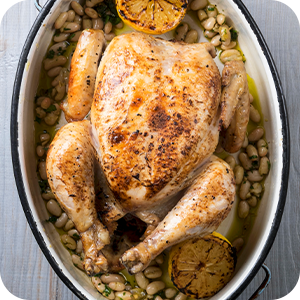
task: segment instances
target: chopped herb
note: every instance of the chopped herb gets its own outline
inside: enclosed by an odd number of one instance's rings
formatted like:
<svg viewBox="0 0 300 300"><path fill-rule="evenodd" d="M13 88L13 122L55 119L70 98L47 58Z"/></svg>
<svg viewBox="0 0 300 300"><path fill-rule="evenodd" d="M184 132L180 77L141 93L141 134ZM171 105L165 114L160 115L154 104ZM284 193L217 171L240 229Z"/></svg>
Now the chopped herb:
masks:
<svg viewBox="0 0 300 300"><path fill-rule="evenodd" d="M54 50L50 50L48 53L47 58L52 59L54 58L55 54Z"/></svg>
<svg viewBox="0 0 300 300"><path fill-rule="evenodd" d="M48 187L48 181L46 180L39 180L39 185L42 193L44 193Z"/></svg>
<svg viewBox="0 0 300 300"><path fill-rule="evenodd" d="M271 166L271 165L270 161L267 161L268 166L268 170L270 170Z"/></svg>
<svg viewBox="0 0 300 300"><path fill-rule="evenodd" d="M109 288L105 283L105 290L103 291L103 295L107 297L111 294L112 290L113 289Z"/></svg>
<svg viewBox="0 0 300 300"><path fill-rule="evenodd" d="M258 161L253 161L252 164L253 167L257 167L258 165Z"/></svg>
<svg viewBox="0 0 300 300"><path fill-rule="evenodd" d="M248 177L248 173L246 172L244 172L244 177Z"/></svg>
<svg viewBox="0 0 300 300"><path fill-rule="evenodd" d="M207 10L210 11L214 11L216 9L213 7L208 7Z"/></svg>
<svg viewBox="0 0 300 300"><path fill-rule="evenodd" d="M72 33L68 38L68 40L70 40L75 37L75 33Z"/></svg>
<svg viewBox="0 0 300 300"><path fill-rule="evenodd" d="M50 216L48 220L46 220L46 222L55 223L56 222L58 218L55 216L51 216L51 218Z"/></svg>
<svg viewBox="0 0 300 300"><path fill-rule="evenodd" d="M252 186L250 186L250 189L254 189L254 187Z"/></svg>
<svg viewBox="0 0 300 300"><path fill-rule="evenodd" d="M104 274L103 273L99 273L95 275L92 276L96 277L100 277Z"/></svg>
<svg viewBox="0 0 300 300"><path fill-rule="evenodd" d="M72 29L70 28L64 28L64 31L68 31Z"/></svg>
<svg viewBox="0 0 300 300"><path fill-rule="evenodd" d="M154 294L154 298L153 299L155 300L156 297L159 296L164 299L165 297L166 299L165 294L163 290L161 291L157 292L159 293Z"/></svg>
<svg viewBox="0 0 300 300"><path fill-rule="evenodd" d="M56 111L57 109L55 105L51 104L47 109L44 110L49 113L50 112Z"/></svg>
<svg viewBox="0 0 300 300"><path fill-rule="evenodd" d="M258 158L258 156L254 155L249 158L252 159Z"/></svg>
<svg viewBox="0 0 300 300"><path fill-rule="evenodd" d="M246 184L246 181L244 181L243 184Z"/></svg>
<svg viewBox="0 0 300 300"><path fill-rule="evenodd" d="M104 23L111 22L113 26L121 22L121 20L118 16L114 1L108 0L104 0L104 1L99 4L99 5L95 7L97 11L99 16L103 19Z"/></svg>
<svg viewBox="0 0 300 300"><path fill-rule="evenodd" d="M73 238L74 236L77 240L78 239L81 237L79 235L75 233L74 235L73 233Z"/></svg>
<svg viewBox="0 0 300 300"><path fill-rule="evenodd" d="M49 148L50 147L44 147L44 149L46 152Z"/></svg>
<svg viewBox="0 0 300 300"><path fill-rule="evenodd" d="M232 29L230 30L231 34L231 39L232 41L236 41L238 37L238 32L236 30Z"/></svg>
<svg viewBox="0 0 300 300"><path fill-rule="evenodd" d="M39 123L40 125L41 121L41 118L37 117L36 118L34 121Z"/></svg>

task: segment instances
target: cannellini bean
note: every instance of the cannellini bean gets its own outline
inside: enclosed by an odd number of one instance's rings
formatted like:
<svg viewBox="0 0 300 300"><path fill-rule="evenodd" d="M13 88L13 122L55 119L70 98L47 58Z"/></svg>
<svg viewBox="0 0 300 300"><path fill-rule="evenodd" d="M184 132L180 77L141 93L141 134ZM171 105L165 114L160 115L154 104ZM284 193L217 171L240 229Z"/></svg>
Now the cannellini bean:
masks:
<svg viewBox="0 0 300 300"><path fill-rule="evenodd" d="M37 107L36 110L36 114L38 118L42 119L46 116L46 112L40 107Z"/></svg>
<svg viewBox="0 0 300 300"><path fill-rule="evenodd" d="M260 114L256 108L252 105L250 105L250 118L253 122L257 123L260 122L261 118Z"/></svg>
<svg viewBox="0 0 300 300"><path fill-rule="evenodd" d="M250 189L251 194L253 194L257 197L259 197L262 191L262 186L261 184L256 182L255 184L254 182Z"/></svg>
<svg viewBox="0 0 300 300"><path fill-rule="evenodd" d="M60 217L62 213L62 210L58 204L57 201L53 200L49 200L46 205L48 211L53 215L57 217Z"/></svg>
<svg viewBox="0 0 300 300"><path fill-rule="evenodd" d="M51 69L47 72L47 75L50 77L57 77L55 76L59 75L60 71L61 71L62 67L55 67Z"/></svg>
<svg viewBox="0 0 300 300"><path fill-rule="evenodd" d="M149 280L144 276L143 272L138 272L140 273L135 274L135 279L139 287L143 289L146 289L149 283Z"/></svg>
<svg viewBox="0 0 300 300"><path fill-rule="evenodd" d="M82 262L81 258L77 255L73 254L72 257L72 261L75 266L82 270L84 270L83 262ZM105 286L104 287L105 289Z"/></svg>
<svg viewBox="0 0 300 300"><path fill-rule="evenodd" d="M81 27L78 23L74 22L70 22L63 26L63 28L62 28L64 32L72 33L77 31L81 29Z"/></svg>
<svg viewBox="0 0 300 300"><path fill-rule="evenodd" d="M210 30L205 30L204 35L206 38L212 38L218 33L212 30L208 31Z"/></svg>
<svg viewBox="0 0 300 300"><path fill-rule="evenodd" d="M81 25L83 20L82 17L76 14L73 21L74 22L79 23L77 24Z"/></svg>
<svg viewBox="0 0 300 300"><path fill-rule="evenodd" d="M246 134L245 137L244 141L242 145L242 148L246 148L248 145L248 138Z"/></svg>
<svg viewBox="0 0 300 300"><path fill-rule="evenodd" d="M144 274L147 278L152 279L158 278L161 277L162 273L162 271L159 267L151 266L149 267L148 267L144 270Z"/></svg>
<svg viewBox="0 0 300 300"><path fill-rule="evenodd" d="M40 106L42 102L45 97L46 96L41 96L43 97L39 97L36 101L37 106Z"/></svg>
<svg viewBox="0 0 300 300"><path fill-rule="evenodd" d="M68 18L68 12L62 12L56 20L54 25L55 29L59 29L64 25Z"/></svg>
<svg viewBox="0 0 300 300"><path fill-rule="evenodd" d="M248 205L247 201L240 201L238 208L238 214L241 219L245 219L248 215L250 210L249 203Z"/></svg>
<svg viewBox="0 0 300 300"><path fill-rule="evenodd" d="M224 46L228 46L230 44L231 40L231 34L228 26L224 24L225 25L220 26L219 29L219 33L221 37L222 43Z"/></svg>
<svg viewBox="0 0 300 300"><path fill-rule="evenodd" d="M93 19L97 19L98 17L98 15L97 11L92 8L87 7L85 10L85 12L89 17Z"/></svg>
<svg viewBox="0 0 300 300"><path fill-rule="evenodd" d="M212 38L211 43L212 45L216 47L220 45L221 43L221 38L219 34L217 35L216 36Z"/></svg>
<svg viewBox="0 0 300 300"><path fill-rule="evenodd" d="M40 162L39 165L39 173L42 180L47 180L46 164L46 162Z"/></svg>
<svg viewBox="0 0 300 300"><path fill-rule="evenodd" d="M218 14L217 17L217 22L219 25L223 25L225 22L226 17L225 16L224 14Z"/></svg>
<svg viewBox="0 0 300 300"><path fill-rule="evenodd" d="M97 4L103 2L103 0L87 0L86 2L86 6L91 7L93 7Z"/></svg>
<svg viewBox="0 0 300 300"><path fill-rule="evenodd" d="M247 203L250 205L248 206L255 207L257 204L257 198L254 196L251 197L251 198L247 200Z"/></svg>
<svg viewBox="0 0 300 300"><path fill-rule="evenodd" d="M59 83L63 83L64 77L63 79L63 74L61 71L60 74L52 81L51 85L54 87L56 87Z"/></svg>
<svg viewBox="0 0 300 300"><path fill-rule="evenodd" d="M124 27L124 23L122 21L120 22L114 26L116 27L114 28L121 29Z"/></svg>
<svg viewBox="0 0 300 300"><path fill-rule="evenodd" d="M207 6L208 2L207 0L194 0L193 2L192 0L190 7L192 10L196 10L203 9Z"/></svg>
<svg viewBox="0 0 300 300"><path fill-rule="evenodd" d="M73 229L75 225L74 225L73 221L69 219L66 224L64 228L65 231L68 231L72 229L72 227Z"/></svg>
<svg viewBox="0 0 300 300"><path fill-rule="evenodd" d="M112 23L111 22L107 22L104 27L104 33L107 34L111 32L112 28Z"/></svg>
<svg viewBox="0 0 300 300"><path fill-rule="evenodd" d="M73 22L75 17L75 11L74 10L70 10L67 12L68 14L67 22Z"/></svg>
<svg viewBox="0 0 300 300"><path fill-rule="evenodd" d="M244 176L244 170L242 166L238 165L234 168L235 180L237 185L241 184L242 181Z"/></svg>
<svg viewBox="0 0 300 300"><path fill-rule="evenodd" d="M249 94L250 105L254 100L253 95L251 94Z"/></svg>
<svg viewBox="0 0 300 300"><path fill-rule="evenodd" d="M239 156L238 156L241 163L244 169L249 170L251 167L252 169L252 161L247 157L249 156L245 153L240 153Z"/></svg>
<svg viewBox="0 0 300 300"><path fill-rule="evenodd" d="M43 146L39 145L38 145L36 149L36 152L39 157L40 157L44 156L45 152L45 150Z"/></svg>
<svg viewBox="0 0 300 300"><path fill-rule="evenodd" d="M75 250L77 254L78 254L82 253L83 249L82 241L80 240L77 241L76 249L77 250Z"/></svg>
<svg viewBox="0 0 300 300"><path fill-rule="evenodd" d="M211 17L205 20L201 23L204 28L204 29L208 30L212 30L213 29L216 22L216 19L213 17Z"/></svg>
<svg viewBox="0 0 300 300"><path fill-rule="evenodd" d="M64 227L68 220L68 218L67 214L63 212L61 216L59 217L55 223L54 222L55 227L60 228Z"/></svg>
<svg viewBox="0 0 300 300"><path fill-rule="evenodd" d="M217 15L217 10L215 6L213 5L208 5L206 9L208 17L216 17Z"/></svg>
<svg viewBox="0 0 300 300"><path fill-rule="evenodd" d="M248 136L248 140L251 142L255 142L262 138L264 134L264 129L262 128L257 128L253 130Z"/></svg>
<svg viewBox="0 0 300 300"><path fill-rule="evenodd" d="M266 156L268 152L268 150L267 143L262 139L260 139L257 143L258 153L260 157Z"/></svg>
<svg viewBox="0 0 300 300"><path fill-rule="evenodd" d="M232 247L233 246L235 247L237 252L238 252L242 249L244 242L243 238L239 238L235 239L232 243Z"/></svg>
<svg viewBox="0 0 300 300"><path fill-rule="evenodd" d="M155 281L151 282L147 287L146 290L149 295L153 295L155 294L161 290L165 288L165 283L162 281Z"/></svg>
<svg viewBox="0 0 300 300"><path fill-rule="evenodd" d="M132 294L130 292L126 291L124 292L117 292L116 291L115 296L120 298L124 300L132 300Z"/></svg>
<svg viewBox="0 0 300 300"><path fill-rule="evenodd" d="M48 133L44 133L40 135L40 141L43 143L47 143L50 139L51 138L49 134Z"/></svg>
<svg viewBox="0 0 300 300"><path fill-rule="evenodd" d="M74 42L78 42L80 36L82 32L83 31L77 31L77 32L72 34L70 37L69 41Z"/></svg>
<svg viewBox="0 0 300 300"><path fill-rule="evenodd" d="M163 264L164 260L163 254L158 255L155 259L156 263L160 265L161 264Z"/></svg>
<svg viewBox="0 0 300 300"><path fill-rule="evenodd" d="M103 293L106 287L105 286L101 281L101 279L99 277L93 276L91 281L92 281L93 284L97 290L101 293Z"/></svg>
<svg viewBox="0 0 300 300"><path fill-rule="evenodd" d="M262 157L260 161L259 174L261 175L265 175L269 173L270 164L269 159L265 156L263 157Z"/></svg>
<svg viewBox="0 0 300 300"><path fill-rule="evenodd" d="M125 284L120 282L110 282L108 286L113 290L116 291L124 291L125 289Z"/></svg>
<svg viewBox="0 0 300 300"><path fill-rule="evenodd" d="M176 293L177 295L177 290L173 288L168 288L165 290L165 294L166 298L170 299L174 297L175 297Z"/></svg>
<svg viewBox="0 0 300 300"><path fill-rule="evenodd" d="M195 30L190 30L187 34L184 40L184 42L189 44L196 43L198 39L198 32Z"/></svg>
<svg viewBox="0 0 300 300"><path fill-rule="evenodd" d="M66 234L64 235L63 236L62 234L61 239L64 245L71 250L75 250L76 248L76 244L75 240L71 238L71 237Z"/></svg>
<svg viewBox="0 0 300 300"><path fill-rule="evenodd" d="M48 113L44 119L45 123L50 126L52 126L57 122L58 118L58 116L52 112Z"/></svg>
<svg viewBox="0 0 300 300"><path fill-rule="evenodd" d="M116 274L105 274L100 277L102 282L107 284L111 282L120 282L125 284L125 280L123 276Z"/></svg>
<svg viewBox="0 0 300 300"><path fill-rule="evenodd" d="M68 235L74 239L76 240L80 238L79 232L75 229L72 229L68 231Z"/></svg>
<svg viewBox="0 0 300 300"><path fill-rule="evenodd" d="M44 60L44 69L47 71L55 67L64 65L67 61L67 58L63 56L54 56L53 60L48 58Z"/></svg>
<svg viewBox="0 0 300 300"><path fill-rule="evenodd" d="M250 144L250 145L247 146L246 151L248 156L251 161L258 161L258 154L257 150L254 146Z"/></svg>
<svg viewBox="0 0 300 300"><path fill-rule="evenodd" d="M134 288L133 290L129 284L130 288L131 289L129 289L133 296L133 299L136 300L141 300L145 299L147 295L144 289L138 288ZM126 287L125 288L126 290Z"/></svg>
<svg viewBox="0 0 300 300"><path fill-rule="evenodd" d="M68 39L69 35L69 33L60 33L55 35L54 36L53 41L57 43L59 42L66 41Z"/></svg>
<svg viewBox="0 0 300 300"><path fill-rule="evenodd" d="M229 155L230 156L226 157L225 161L228 163L232 170L233 170L236 164L235 158L233 156Z"/></svg>
<svg viewBox="0 0 300 300"><path fill-rule="evenodd" d="M55 100L58 101L62 100L66 92L66 85L64 84L60 84L55 87L55 88L57 91L57 93L55 97Z"/></svg>
<svg viewBox="0 0 300 300"><path fill-rule="evenodd" d="M241 186L240 187L240 191L239 195L242 200L245 200L251 196L251 194L249 192L251 184L250 183L247 179L246 181L242 182Z"/></svg>
<svg viewBox="0 0 300 300"><path fill-rule="evenodd" d="M65 50L67 48L68 44L66 41L65 41L55 44L49 48L49 52L52 51L56 52L59 51Z"/></svg>
<svg viewBox="0 0 300 300"><path fill-rule="evenodd" d="M53 191L47 190L44 192L46 193L42 193L42 198L45 200L55 199L55 197L53 193L51 192Z"/></svg>
<svg viewBox="0 0 300 300"><path fill-rule="evenodd" d="M84 14L84 11L82 6L77 2L76 1L72 1L71 4L71 6L76 13L77 14L81 16L85 15Z"/></svg>
<svg viewBox="0 0 300 300"><path fill-rule="evenodd" d="M235 47L237 43L235 41L231 41L233 42L230 42L228 46L225 46L223 43L221 46L222 51L223 50L227 50L231 49Z"/></svg>
<svg viewBox="0 0 300 300"><path fill-rule="evenodd" d="M52 112L53 114L59 116L60 115L60 111L61 111L60 107L58 103L57 103L52 104L56 107L56 110Z"/></svg>
<svg viewBox="0 0 300 300"><path fill-rule="evenodd" d="M176 29L177 35L176 33L175 39L179 41L184 40L189 28L187 23L183 23L179 25Z"/></svg>
<svg viewBox="0 0 300 300"><path fill-rule="evenodd" d="M112 32L108 34L104 34L104 36L106 41L110 41L116 36L115 33Z"/></svg>
<svg viewBox="0 0 300 300"><path fill-rule="evenodd" d="M247 178L249 181L254 182L258 182L262 180L263 178L263 176L261 176L259 171L257 170L251 170L253 171L248 171L247 174L248 175Z"/></svg>
<svg viewBox="0 0 300 300"><path fill-rule="evenodd" d="M94 18L96 19L92 19L92 28L98 30L102 30L104 26L104 23L102 19L100 18Z"/></svg>
<svg viewBox="0 0 300 300"><path fill-rule="evenodd" d="M205 11L203 10L198 10L197 14L198 18L200 21L200 22L208 18L208 17Z"/></svg>
<svg viewBox="0 0 300 300"><path fill-rule="evenodd" d="M229 49L231 50L226 50L221 53L220 58L220 59L224 64L229 61L236 60L243 60L241 53L238 50L234 49Z"/></svg>
<svg viewBox="0 0 300 300"><path fill-rule="evenodd" d="M186 300L187 298L188 297L184 294L180 292L178 294L174 299L175 300Z"/></svg>

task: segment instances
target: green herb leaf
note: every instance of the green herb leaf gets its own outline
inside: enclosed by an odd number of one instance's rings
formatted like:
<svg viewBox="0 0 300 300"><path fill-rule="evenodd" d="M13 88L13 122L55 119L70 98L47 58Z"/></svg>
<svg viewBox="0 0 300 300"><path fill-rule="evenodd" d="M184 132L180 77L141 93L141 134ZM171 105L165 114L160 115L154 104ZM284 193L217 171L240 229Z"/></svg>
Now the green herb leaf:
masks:
<svg viewBox="0 0 300 300"><path fill-rule="evenodd" d="M254 155L248 158L253 159L258 158L258 156Z"/></svg>
<svg viewBox="0 0 300 300"><path fill-rule="evenodd" d="M270 170L271 166L271 165L270 161L267 161L268 166L268 170Z"/></svg>
<svg viewBox="0 0 300 300"><path fill-rule="evenodd" d="M103 291L103 295L107 297L111 294L112 290L113 289L109 288L105 283L105 290Z"/></svg>
<svg viewBox="0 0 300 300"><path fill-rule="evenodd" d="M64 31L68 31L72 29L70 28L64 28Z"/></svg>
<svg viewBox="0 0 300 300"><path fill-rule="evenodd" d="M232 41L236 41L238 37L238 32L236 30L232 29L230 30L231 34L231 39Z"/></svg>
<svg viewBox="0 0 300 300"><path fill-rule="evenodd" d="M34 121L39 123L40 125L41 122L41 118L37 117L36 117Z"/></svg>
<svg viewBox="0 0 300 300"><path fill-rule="evenodd" d="M50 50L48 53L47 58L52 59L53 59L55 54L54 50Z"/></svg>
<svg viewBox="0 0 300 300"><path fill-rule="evenodd" d="M48 220L46 220L46 222L55 223L56 222L58 218L55 216L51 216L51 218L50 216Z"/></svg>
<svg viewBox="0 0 300 300"><path fill-rule="evenodd" d="M77 240L78 239L81 237L79 235L75 233L74 235L73 233L73 238L74 236Z"/></svg>
<svg viewBox="0 0 300 300"><path fill-rule="evenodd" d="M75 33L72 33L68 38L68 40L70 40L75 37Z"/></svg>
<svg viewBox="0 0 300 300"><path fill-rule="evenodd" d="M210 11L214 11L216 9L213 7L208 7L207 10Z"/></svg>
<svg viewBox="0 0 300 300"><path fill-rule="evenodd" d="M49 113L50 112L56 111L57 109L55 105L51 104L47 109L44 110Z"/></svg>
<svg viewBox="0 0 300 300"><path fill-rule="evenodd" d="M39 182L38 182L42 193L44 193L49 186L48 184L48 180L39 180Z"/></svg>

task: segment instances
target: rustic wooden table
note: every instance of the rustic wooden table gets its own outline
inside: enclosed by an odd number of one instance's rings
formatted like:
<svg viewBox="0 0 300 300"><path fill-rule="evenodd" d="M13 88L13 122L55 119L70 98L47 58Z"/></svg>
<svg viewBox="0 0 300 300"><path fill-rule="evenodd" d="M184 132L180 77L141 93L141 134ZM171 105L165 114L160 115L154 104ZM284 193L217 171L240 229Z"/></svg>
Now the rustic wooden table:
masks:
<svg viewBox="0 0 300 300"><path fill-rule="evenodd" d="M0 251L0 268L2 280L9 291L20 298L29 300L36 299L50 300L59 299L78 299L62 282L53 271L39 248L26 221L19 199L13 174L10 150L10 109L13 84L20 53L27 35L38 13L35 8L32 0L25 0L12 7L6 14L1 24L0 31L0 101L1 105L0 114L1 125L0 130L0 209L1 213L0 222ZM299 120L300 104L299 97L300 91L299 76L300 57L299 50L300 44L299 23L295 14L286 6L276 1L244 0L245 4L258 24L271 50L280 75L287 102L291 134L291 164L288 197L281 225L276 239L266 261L272 272L271 284L259 298L267 300L281 298L293 289L298 280L300 268L299 199L299 185L300 163L298 156L300 143L299 142L300 124ZM239 299L248 299L265 277L261 270Z"/></svg>

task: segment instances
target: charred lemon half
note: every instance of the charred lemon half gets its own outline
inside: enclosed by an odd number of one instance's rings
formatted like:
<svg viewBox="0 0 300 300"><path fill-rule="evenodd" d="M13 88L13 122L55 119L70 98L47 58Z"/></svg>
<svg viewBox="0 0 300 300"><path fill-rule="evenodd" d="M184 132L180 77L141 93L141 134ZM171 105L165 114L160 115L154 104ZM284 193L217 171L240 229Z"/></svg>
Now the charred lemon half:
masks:
<svg viewBox="0 0 300 300"><path fill-rule="evenodd" d="M121 19L127 24L137 30L140 31L151 34L161 34L171 30L177 26L180 22L184 16L187 10L188 0L120 0L116 0L116 4L118 13Z"/></svg>
<svg viewBox="0 0 300 300"><path fill-rule="evenodd" d="M227 284L231 278L235 269L236 263L236 253L235 249L226 238L219 234L214 233L201 238L193 238L183 242L171 248L169 260L169 274L172 281L179 291L192 298L199 299L213 296Z"/></svg>

